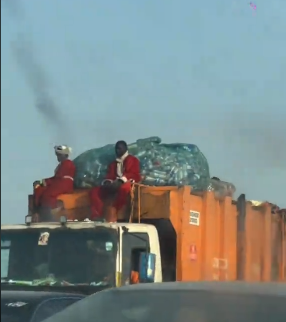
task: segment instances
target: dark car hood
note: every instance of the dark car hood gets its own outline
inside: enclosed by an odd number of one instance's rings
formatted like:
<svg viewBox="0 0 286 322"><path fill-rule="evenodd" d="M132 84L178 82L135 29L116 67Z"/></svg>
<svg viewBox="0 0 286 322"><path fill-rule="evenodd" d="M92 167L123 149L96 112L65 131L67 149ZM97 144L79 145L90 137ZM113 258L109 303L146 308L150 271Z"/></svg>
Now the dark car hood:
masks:
<svg viewBox="0 0 286 322"><path fill-rule="evenodd" d="M26 287L26 289L20 286L9 287L9 290L5 290L1 289L1 322L21 322L40 321L47 317L59 312L75 302L85 298L85 295L77 294L70 292L58 292L54 290L48 291L39 290L35 291L33 287Z"/></svg>

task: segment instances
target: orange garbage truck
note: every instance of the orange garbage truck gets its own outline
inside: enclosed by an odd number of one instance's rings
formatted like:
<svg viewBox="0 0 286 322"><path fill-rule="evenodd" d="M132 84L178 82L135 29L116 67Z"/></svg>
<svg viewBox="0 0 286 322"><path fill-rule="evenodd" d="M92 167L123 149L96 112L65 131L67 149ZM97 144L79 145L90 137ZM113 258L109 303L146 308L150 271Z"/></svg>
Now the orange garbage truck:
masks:
<svg viewBox="0 0 286 322"><path fill-rule="evenodd" d="M177 281L233 281L237 280L254 281L286 281L286 211L267 203L249 202L243 194L235 201L231 197L217 198L214 192L193 193L190 186L175 187L171 186L158 187L135 184L131 194L129 207L119 214L117 223L89 220L90 208L89 189L75 190L72 194L62 195L58 198L62 209L57 213L57 222L34 222L32 216L28 215L24 225L1 225L1 267L4 253L6 251L6 268L2 281L8 287L26 287L74 289L91 294L103 287L117 287L131 283ZM32 202L28 213L33 214Z"/></svg>

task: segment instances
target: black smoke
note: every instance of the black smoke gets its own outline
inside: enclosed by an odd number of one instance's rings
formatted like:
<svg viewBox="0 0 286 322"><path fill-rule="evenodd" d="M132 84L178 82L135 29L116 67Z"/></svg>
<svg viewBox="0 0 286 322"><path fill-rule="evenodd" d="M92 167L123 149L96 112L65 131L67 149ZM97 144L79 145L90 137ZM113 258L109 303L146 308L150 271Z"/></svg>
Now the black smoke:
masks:
<svg viewBox="0 0 286 322"><path fill-rule="evenodd" d="M26 31L25 33L25 14L23 4L20 0L1 0L1 7L4 7L19 31L16 36L11 42L11 52L17 64L34 96L35 107L38 112L42 115L49 126L52 127L53 133L54 134L56 130L56 138L60 140L70 140L70 131L66 120L64 120L60 106L53 96L52 93L53 84L45 68L41 62L31 35Z"/></svg>

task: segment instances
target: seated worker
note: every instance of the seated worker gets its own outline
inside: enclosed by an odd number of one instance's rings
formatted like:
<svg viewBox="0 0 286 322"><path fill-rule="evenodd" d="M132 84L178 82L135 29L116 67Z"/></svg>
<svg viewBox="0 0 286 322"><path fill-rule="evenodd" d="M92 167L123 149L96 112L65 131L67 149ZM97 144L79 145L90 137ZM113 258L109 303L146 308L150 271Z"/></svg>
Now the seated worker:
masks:
<svg viewBox="0 0 286 322"><path fill-rule="evenodd" d="M105 242L97 242L99 241L93 242L92 240L88 242L89 254L89 258L88 262L86 266L88 274L87 280L88 278L89 283L95 282L96 283L102 283L113 284L114 282L115 273L116 269L115 268L116 266L114 252L106 250Z"/></svg>
<svg viewBox="0 0 286 322"><path fill-rule="evenodd" d="M122 209L126 205L131 188L131 183L138 182L141 180L140 169L140 161L135 157L128 154L128 147L126 141L118 141L115 146L116 160L109 165L107 174L105 179L100 187L96 187L92 189L90 194L91 204L91 220L103 217L109 222L116 222L118 211Z"/></svg>
<svg viewBox="0 0 286 322"><path fill-rule="evenodd" d="M71 240L66 240L63 249L62 247L55 249L56 253L56 257L53 257L53 271L52 271L57 279L61 279L65 285L79 284L84 285L89 285L92 283L108 284L113 285L115 281L116 271L116 261L114 252L106 249L106 243L96 240L86 240L83 244L83 238L79 237L79 244L75 238L75 242L71 242Z"/></svg>
<svg viewBox="0 0 286 322"><path fill-rule="evenodd" d="M57 197L62 194L65 194L73 192L73 182L75 174L76 169L74 163L68 159L72 149L64 145L54 146L56 156L59 163L56 169L53 177L34 182L34 205L37 211L38 211L44 208L52 210L57 208Z"/></svg>

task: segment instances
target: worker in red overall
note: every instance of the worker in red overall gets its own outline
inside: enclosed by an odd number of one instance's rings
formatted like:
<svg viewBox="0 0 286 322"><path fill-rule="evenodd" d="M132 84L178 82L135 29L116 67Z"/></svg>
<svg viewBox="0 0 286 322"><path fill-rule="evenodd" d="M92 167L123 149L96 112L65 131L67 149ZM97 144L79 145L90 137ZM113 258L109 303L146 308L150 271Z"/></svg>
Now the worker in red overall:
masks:
<svg viewBox="0 0 286 322"><path fill-rule="evenodd" d="M132 182L140 182L141 178L140 171L140 163L138 159L128 153L128 147L126 141L118 141L115 146L116 160L109 165L106 177L101 186L93 188L90 193L92 215L91 216L92 220L103 217L105 219L109 222L116 222L118 212L126 205L131 189Z"/></svg>
<svg viewBox="0 0 286 322"><path fill-rule="evenodd" d="M59 163L56 169L53 177L34 182L34 204L36 209L43 208L48 208L53 209L57 208L57 197L62 194L72 193L74 188L74 178L76 169L73 161L68 159L72 149L64 145L54 146L56 156Z"/></svg>

